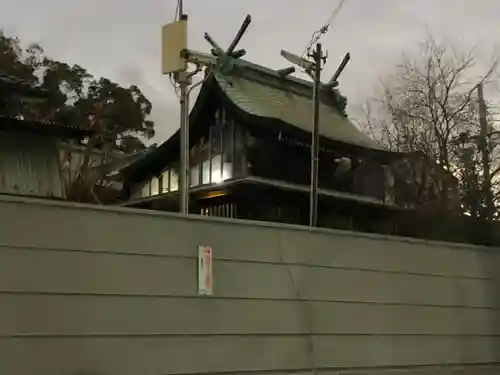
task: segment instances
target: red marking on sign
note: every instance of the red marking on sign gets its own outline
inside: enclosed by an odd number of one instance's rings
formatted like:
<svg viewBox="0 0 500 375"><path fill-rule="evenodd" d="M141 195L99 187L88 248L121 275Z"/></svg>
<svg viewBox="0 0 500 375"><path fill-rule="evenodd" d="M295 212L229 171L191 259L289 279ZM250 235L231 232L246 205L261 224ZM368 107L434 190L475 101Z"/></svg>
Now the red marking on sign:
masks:
<svg viewBox="0 0 500 375"><path fill-rule="evenodd" d="M211 250L210 248L206 248L205 251L205 266L210 270L211 262ZM208 289L210 289L211 285L211 275L210 271L209 272L207 272L205 279L205 284Z"/></svg>

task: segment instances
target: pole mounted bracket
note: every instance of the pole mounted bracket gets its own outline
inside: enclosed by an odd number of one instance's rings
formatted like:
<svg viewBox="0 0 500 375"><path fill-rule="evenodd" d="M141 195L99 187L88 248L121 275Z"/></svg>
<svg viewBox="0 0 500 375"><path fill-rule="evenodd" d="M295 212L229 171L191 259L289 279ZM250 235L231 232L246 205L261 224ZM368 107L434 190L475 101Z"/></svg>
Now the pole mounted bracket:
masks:
<svg viewBox="0 0 500 375"><path fill-rule="evenodd" d="M314 79L315 62L313 60L305 58L284 50L281 50L281 56L283 57L293 64L298 66L304 70L310 77ZM350 53L347 53L342 61L340 65L332 77L328 82L321 85L323 90L332 90L338 86L338 79L341 74L350 60L351 56ZM279 75L285 76L294 73L284 69L278 71ZM328 56L326 53L324 56L321 56L321 60L325 63ZM308 57L314 57L314 54L310 53L309 52Z"/></svg>

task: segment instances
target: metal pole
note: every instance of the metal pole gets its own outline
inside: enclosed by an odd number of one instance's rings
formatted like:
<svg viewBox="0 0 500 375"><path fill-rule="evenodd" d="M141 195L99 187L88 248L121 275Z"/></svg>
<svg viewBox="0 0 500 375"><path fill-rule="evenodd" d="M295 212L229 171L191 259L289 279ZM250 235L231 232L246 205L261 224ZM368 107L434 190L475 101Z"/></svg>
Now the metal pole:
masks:
<svg viewBox="0 0 500 375"><path fill-rule="evenodd" d="M488 142L488 132L487 113L482 82L477 87L478 95L479 113L480 133L479 146L481 150L482 157L483 179L483 195L485 200L484 219L492 219L492 211L493 207L490 182L490 160Z"/></svg>
<svg viewBox="0 0 500 375"><path fill-rule="evenodd" d="M181 19L184 14L183 0L178 0L178 18Z"/></svg>
<svg viewBox="0 0 500 375"><path fill-rule="evenodd" d="M188 104L189 97L188 88L189 82L187 72L179 72L178 80L180 88L180 154L180 168L179 179L180 201L180 212L184 214L189 213L189 102Z"/></svg>
<svg viewBox="0 0 500 375"><path fill-rule="evenodd" d="M187 214L189 213L189 92L188 88L190 83L190 79L186 66L185 70L176 73L175 79L179 85L180 93L180 158L179 181L180 200L179 205L179 209L180 213ZM179 20L187 20L187 15L184 14L183 0L178 0L178 12L177 16Z"/></svg>
<svg viewBox="0 0 500 375"><path fill-rule="evenodd" d="M313 57L315 61L313 103L313 127L311 144L311 167L310 212L309 227L317 227L318 193L318 175L319 153L319 115L320 95L321 77L322 49L321 44L318 43L312 57Z"/></svg>

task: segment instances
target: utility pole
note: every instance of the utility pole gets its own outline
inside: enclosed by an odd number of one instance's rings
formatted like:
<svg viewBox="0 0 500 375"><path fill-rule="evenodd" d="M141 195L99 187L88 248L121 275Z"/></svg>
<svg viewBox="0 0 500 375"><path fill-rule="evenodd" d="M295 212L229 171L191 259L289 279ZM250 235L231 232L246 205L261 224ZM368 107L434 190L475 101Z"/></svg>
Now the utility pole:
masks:
<svg viewBox="0 0 500 375"><path fill-rule="evenodd" d="M318 219L318 174L320 141L319 132L319 124L320 120L319 111L321 100L321 92L334 89L338 84L337 79L346 66L350 59L350 54L347 53L338 69L327 84L321 84L321 74L322 66L326 62L327 56L323 54L322 46L319 42L313 52L308 54L309 59L305 59L289 52L284 50L281 51L281 55L290 62L302 68L313 80L313 125L311 143L311 166L309 225L311 227L316 227ZM284 77L294 71L290 68L286 68L278 71Z"/></svg>
<svg viewBox="0 0 500 375"><path fill-rule="evenodd" d="M281 51L281 55L290 62L301 67L307 74L313 78L313 127L311 135L311 157L309 215L309 227L317 227L318 179L319 149L319 111L321 87L321 75L322 63L327 59L323 55L321 43L317 43L314 53L309 53L308 56L311 60L301 57L284 50Z"/></svg>
<svg viewBox="0 0 500 375"><path fill-rule="evenodd" d="M321 85L321 74L322 64L327 59L323 55L321 43L318 43L314 52L308 55L314 62L314 80L313 103L313 127L311 145L311 175L310 208L309 227L317 227L318 195L318 177L319 155L319 112Z"/></svg>
<svg viewBox="0 0 500 375"><path fill-rule="evenodd" d="M183 0L178 0L178 18L181 19L184 14Z"/></svg>
<svg viewBox="0 0 500 375"><path fill-rule="evenodd" d="M488 140L489 136L488 131L487 110L484 98L483 84L479 83L477 87L478 98L480 133L479 138L479 146L482 156L483 182L483 196L485 201L484 214L485 212L484 218L491 221L493 214L493 202L491 189L490 172L490 161L489 144Z"/></svg>
<svg viewBox="0 0 500 375"><path fill-rule="evenodd" d="M236 48L251 22L251 16L247 15L241 27L226 52L205 32L205 39L213 46L211 55L187 49L187 17L184 13L183 0L178 0L178 8L177 21L164 25L162 29L162 74L173 74L175 80L179 86L180 94L180 162L179 180L180 200L180 213L189 214L189 95L192 89L204 82L202 80L192 86L192 77L205 68L223 71L229 70L236 64L236 60L245 55L245 50ZM194 64L197 68L193 71L188 71L188 63Z"/></svg>
<svg viewBox="0 0 500 375"><path fill-rule="evenodd" d="M187 64L185 69L175 74L175 79L179 85L180 97L180 169L179 178L180 202L180 213L187 214L189 213L189 103L188 86L190 85L191 81L187 71ZM184 14L183 0L178 0L178 19L187 22L187 15Z"/></svg>
<svg viewBox="0 0 500 375"><path fill-rule="evenodd" d="M200 70L198 66L195 72L189 72L188 67L189 59L182 52L187 49L187 16L184 12L183 0L178 0L177 5L177 13L175 16L175 21L165 25L162 28L162 70L163 74L172 76L179 88L180 110L180 157L179 186L180 196L179 209L181 213L187 214L189 209L189 197L188 193L189 175L189 104L188 100L189 92L189 88L192 76Z"/></svg>
<svg viewBox="0 0 500 375"><path fill-rule="evenodd" d="M176 81L178 82L180 91L180 161L180 165L179 186L181 198L180 201L180 212L184 214L189 213L189 153L189 104L188 87L190 83L190 77L188 77L187 71L183 71L176 74Z"/></svg>

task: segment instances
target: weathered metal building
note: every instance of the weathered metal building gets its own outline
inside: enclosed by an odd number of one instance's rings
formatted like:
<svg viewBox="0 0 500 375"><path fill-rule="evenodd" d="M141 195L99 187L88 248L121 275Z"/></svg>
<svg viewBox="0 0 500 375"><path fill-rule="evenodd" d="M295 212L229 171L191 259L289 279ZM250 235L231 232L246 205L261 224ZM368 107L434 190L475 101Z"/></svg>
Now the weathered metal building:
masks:
<svg viewBox="0 0 500 375"><path fill-rule="evenodd" d="M36 113L30 113L32 118L28 119L19 115L20 109L31 103L46 100L49 95L47 91L39 87L35 87L33 83L0 72L0 107L1 111L0 122L0 194L31 196L59 199L64 199L66 195L65 188L65 182L61 173L61 166L59 152L59 144L60 140L80 139L87 135L91 132L71 126L36 120Z"/></svg>
<svg viewBox="0 0 500 375"><path fill-rule="evenodd" d="M54 139L27 134L23 134L6 132L0 132L0 193L5 194L36 196L61 199L65 197L64 186L60 174L56 142Z"/></svg>
<svg viewBox="0 0 500 375"><path fill-rule="evenodd" d="M87 132L83 130L63 125L10 118L0 117L0 194L9 194L61 199L65 199L65 186L66 182L61 172L61 165L59 152L61 140L83 137Z"/></svg>

